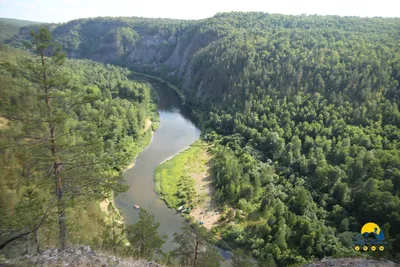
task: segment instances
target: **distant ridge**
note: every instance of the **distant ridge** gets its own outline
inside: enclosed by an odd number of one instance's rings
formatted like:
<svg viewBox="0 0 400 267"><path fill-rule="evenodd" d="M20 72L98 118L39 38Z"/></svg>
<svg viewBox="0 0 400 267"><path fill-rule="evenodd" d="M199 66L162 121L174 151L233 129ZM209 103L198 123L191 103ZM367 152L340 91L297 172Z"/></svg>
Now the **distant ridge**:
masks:
<svg viewBox="0 0 400 267"><path fill-rule="evenodd" d="M45 24L45 22L38 22L34 21L22 20L11 18L0 18L0 22L2 22L13 25L17 26L22 27L30 25L39 24Z"/></svg>
<svg viewBox="0 0 400 267"><path fill-rule="evenodd" d="M25 27L34 25L47 24L43 22L36 22L32 21L15 19L11 18L0 18L0 43L3 42L8 39L13 37L14 35L18 34L21 27Z"/></svg>

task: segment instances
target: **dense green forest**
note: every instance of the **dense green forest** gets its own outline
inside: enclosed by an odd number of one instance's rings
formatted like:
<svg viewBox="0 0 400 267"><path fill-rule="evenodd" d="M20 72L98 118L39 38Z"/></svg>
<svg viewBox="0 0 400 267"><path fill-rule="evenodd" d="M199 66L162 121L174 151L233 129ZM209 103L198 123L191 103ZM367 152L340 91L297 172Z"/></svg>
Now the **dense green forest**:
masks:
<svg viewBox="0 0 400 267"><path fill-rule="evenodd" d="M44 23L30 21L20 20L8 18L0 18L0 42L4 42L3 41L11 38L15 35L19 33L21 27L25 27L35 25L43 24Z"/></svg>
<svg viewBox="0 0 400 267"><path fill-rule="evenodd" d="M382 228L389 243L384 252L368 254L382 258L396 258L400 250L400 84L400 19L326 16L295 16L235 12L218 14L206 20L188 21L134 18L100 18L75 20L52 29L53 35L70 57L88 58L118 64L160 76L182 88L187 103L198 116L203 126L204 140L218 144L212 164L218 201L243 212L238 216L230 216L230 222L215 230L224 240L258 258L262 266L286 266L328 256L340 256L353 254L352 241L366 222L373 221ZM22 32L6 42L19 48L29 36Z"/></svg>
<svg viewBox="0 0 400 267"><path fill-rule="evenodd" d="M219 199L245 211L248 217L239 224L229 226L222 230L225 238L251 250L252 254L266 261L271 254L276 264L286 265L317 257L347 253L352 244L352 239L366 222L373 221L379 224L392 244L387 253L394 257L400 249L399 237L400 217L400 151L400 114L398 108L400 93L400 63L398 39L399 20L344 18L299 17L288 19L282 18L281 26L270 29L257 29L257 16L239 14L235 16L221 15L216 18L233 20L236 27L252 27L253 31L243 31L213 43L197 54L194 60L199 74L217 75L208 86L214 89L201 100L194 100L207 115L205 120L209 138L217 138L214 133L223 136L220 140L221 148L213 163Z"/></svg>
<svg viewBox="0 0 400 267"><path fill-rule="evenodd" d="M146 119L152 115L156 120L155 106L151 100L152 93L150 83L129 80L131 74L129 70L118 67L96 63L86 60L67 60L55 49L56 44L52 43L44 30L36 34L31 47L39 52L39 57L2 45L0 47L0 193L0 204L1 244L24 233L33 232L18 239L5 249L1 254L10 256L24 253L26 247L30 253L49 247L59 246L64 247L69 244L88 244L101 249L109 249L109 242L107 238L102 236L110 231L109 219L99 207L98 202L125 189L122 180L122 171L143 148L149 140L150 132L142 134ZM41 48L52 57L40 57ZM116 212L111 208L110 212Z"/></svg>

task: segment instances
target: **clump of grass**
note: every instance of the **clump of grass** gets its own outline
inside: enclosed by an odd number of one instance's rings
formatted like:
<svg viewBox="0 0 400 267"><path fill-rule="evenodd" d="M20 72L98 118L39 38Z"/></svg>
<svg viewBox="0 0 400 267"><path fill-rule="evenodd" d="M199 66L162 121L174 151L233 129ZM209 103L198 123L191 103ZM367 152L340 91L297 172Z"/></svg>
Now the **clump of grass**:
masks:
<svg viewBox="0 0 400 267"><path fill-rule="evenodd" d="M200 173L205 171L209 159L205 152L207 149L207 144L200 140L198 140L187 149L183 151L171 159L159 165L155 170L155 191L161 194L163 199L164 199L169 207L176 208L183 204L190 206L195 205L195 184L193 179L190 175L194 173Z"/></svg>

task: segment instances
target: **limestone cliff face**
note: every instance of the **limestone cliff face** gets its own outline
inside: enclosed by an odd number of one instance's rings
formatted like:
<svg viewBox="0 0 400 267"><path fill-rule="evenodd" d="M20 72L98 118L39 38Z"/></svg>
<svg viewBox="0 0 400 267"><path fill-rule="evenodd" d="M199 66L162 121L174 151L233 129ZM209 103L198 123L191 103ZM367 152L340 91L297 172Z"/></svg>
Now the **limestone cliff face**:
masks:
<svg viewBox="0 0 400 267"><path fill-rule="evenodd" d="M74 20L63 24L48 24L47 26L52 32L55 41L61 44L68 57L73 58L88 59L100 62L120 65L128 67L138 71L153 74L161 77L181 87L187 96L200 97L208 92L206 87L210 85L210 75L203 70L199 73L199 60L196 61L196 55L220 39L228 26L220 22L216 23L213 18L194 22L190 21L159 19L129 18L100 18ZM31 28L21 28L19 34L7 41L13 46L20 47L23 42L30 39L29 34ZM196 67L192 66L197 63Z"/></svg>
<svg viewBox="0 0 400 267"><path fill-rule="evenodd" d="M193 90L193 69L191 64L194 54L214 41L217 40L217 36L212 32L200 33L196 33L192 36L186 32L171 35L165 38L158 34L154 35L145 35L130 53L127 59L129 64L146 67L155 70L164 69L168 71L169 75L173 75L177 77L182 81L183 87L183 91Z"/></svg>
<svg viewBox="0 0 400 267"><path fill-rule="evenodd" d="M94 40L90 46L82 42L81 46L70 46L64 47L67 52L67 56L71 58L87 58L96 61L107 63L123 62L122 64L140 71L141 70L149 71L162 76L167 79L173 77L181 83L183 92L187 92L194 90L191 95L199 94L203 91L198 88L194 88L193 81L194 74L192 65L194 56L198 51L207 46L218 39L217 33L211 30L203 32L190 28L192 29L184 29L168 35L157 32L151 34L138 31L139 35L139 40L128 49L124 49L122 42L118 40L106 41L101 38ZM70 34L68 31L64 30L61 35L55 37L61 42ZM56 30L56 33L61 32Z"/></svg>
<svg viewBox="0 0 400 267"><path fill-rule="evenodd" d="M58 25L50 25L55 40L61 44L68 57L73 58L85 58L104 63L117 64L133 68L134 70L151 73L173 82L181 87L185 94L199 98L206 94L207 88L215 77L211 77L211 71L200 73L198 66L194 67L196 54L220 39L218 29L208 26L204 20L194 23L187 21L175 21L151 19L129 18L125 20L117 18L97 18L93 19L81 19ZM29 31L22 29L19 34L9 44L17 46L24 40L29 39Z"/></svg>

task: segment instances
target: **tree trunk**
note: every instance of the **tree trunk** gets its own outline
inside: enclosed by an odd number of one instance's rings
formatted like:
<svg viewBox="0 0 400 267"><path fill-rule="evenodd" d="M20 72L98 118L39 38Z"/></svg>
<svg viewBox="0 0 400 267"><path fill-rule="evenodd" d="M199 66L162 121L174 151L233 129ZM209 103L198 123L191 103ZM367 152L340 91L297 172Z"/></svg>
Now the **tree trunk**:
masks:
<svg viewBox="0 0 400 267"><path fill-rule="evenodd" d="M49 90L47 83L46 69L44 57L44 49L40 50L41 62L43 69L42 77L43 79L43 87L45 94L45 99L49 121L49 128L51 151L53 157L55 161L53 166L54 172L54 176L56 185L57 207L58 218L59 228L59 241L61 250L66 248L66 234L65 211L65 205L63 197L62 182L62 178L60 174L61 170L61 163L59 159L56 142L55 131L55 125L53 121Z"/></svg>
<svg viewBox="0 0 400 267"><path fill-rule="evenodd" d="M60 247L63 251L65 249L67 245L66 236L67 228L66 230L65 213L65 204L63 198L63 194L62 189L61 191L57 185L57 200L58 214L59 234L59 241Z"/></svg>
<svg viewBox="0 0 400 267"><path fill-rule="evenodd" d="M27 241L28 245L28 249L27 249L29 254L32 255L37 255L39 252L39 234L37 229L36 231L35 231L28 235Z"/></svg>
<svg viewBox="0 0 400 267"><path fill-rule="evenodd" d="M24 237L28 238L26 240L27 242L25 243L29 243L29 234L30 234L38 230L44 221L47 215L49 208L49 206L43 216L39 222L36 226L36 227L29 231L18 234L12 237L4 242L0 244L0 250L2 249L12 242L20 238ZM28 250L27 246L26 249L27 250Z"/></svg>
<svg viewBox="0 0 400 267"><path fill-rule="evenodd" d="M40 253L40 246L39 231L37 230L33 233L34 237L33 235L34 241L34 252L36 253Z"/></svg>
<svg viewBox="0 0 400 267"><path fill-rule="evenodd" d="M196 236L195 251L194 266L196 266L197 259L198 257L199 241L198 236Z"/></svg>
<svg viewBox="0 0 400 267"><path fill-rule="evenodd" d="M113 221L113 233L112 231L113 235L113 251L115 257L116 255L116 249L117 243L115 229L115 224Z"/></svg>

